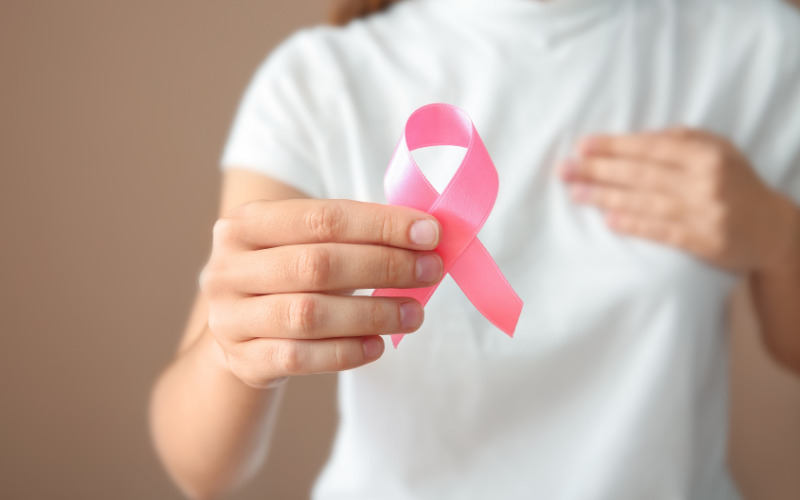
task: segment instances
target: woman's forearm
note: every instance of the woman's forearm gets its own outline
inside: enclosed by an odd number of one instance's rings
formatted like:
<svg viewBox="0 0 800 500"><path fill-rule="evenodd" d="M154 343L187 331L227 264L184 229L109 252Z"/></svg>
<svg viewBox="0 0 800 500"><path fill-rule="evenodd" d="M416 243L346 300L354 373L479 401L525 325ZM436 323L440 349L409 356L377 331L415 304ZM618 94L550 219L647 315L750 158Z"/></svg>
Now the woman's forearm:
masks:
<svg viewBox="0 0 800 500"><path fill-rule="evenodd" d="M222 355L207 327L195 343L179 355L160 377L153 392L151 404L151 427L158 453L173 478L190 497L200 499L216 497L241 483L253 473L264 459L283 389L282 385L272 389L255 389L245 384L224 367L215 357Z"/></svg>
<svg viewBox="0 0 800 500"><path fill-rule="evenodd" d="M200 289L176 357L155 385L151 406L152 433L158 452L174 480L193 498L211 498L232 489L252 474L265 457L282 390L280 381L292 376L349 370L376 361L385 352L381 335L416 332L424 318L424 310L417 300L401 297L360 297L337 293L342 290L388 288L425 288L440 282L444 271L442 259L434 250L439 243L440 225L432 215L410 208L340 200L311 200L298 190L251 171L233 168L226 171L219 219L212 230L212 253L199 279Z"/></svg>
<svg viewBox="0 0 800 500"><path fill-rule="evenodd" d="M800 375L800 210L792 205L787 210L786 225L791 243L786 251L773 261L769 267L752 273L750 279L750 285L757 314L761 325L762 337L769 352L781 363Z"/></svg>

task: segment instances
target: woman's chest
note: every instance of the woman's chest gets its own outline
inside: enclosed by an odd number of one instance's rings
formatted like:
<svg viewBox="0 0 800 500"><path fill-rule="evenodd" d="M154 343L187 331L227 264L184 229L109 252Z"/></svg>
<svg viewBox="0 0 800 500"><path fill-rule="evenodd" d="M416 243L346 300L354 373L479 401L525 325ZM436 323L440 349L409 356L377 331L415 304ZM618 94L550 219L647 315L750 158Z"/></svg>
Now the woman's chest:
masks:
<svg viewBox="0 0 800 500"><path fill-rule="evenodd" d="M559 59L526 61L522 59L473 61L471 68L445 61L439 78L388 72L379 80L358 84L340 99L335 116L347 126L329 127L333 132L322 140L329 196L384 203L383 174L408 116L418 107L435 101L455 104L469 113L498 170L500 185L496 205L478 236L525 303L551 304L546 311L557 311L562 322L581 308L598 315L638 300L671 302L691 308L708 298L719 305L736 278L683 252L658 244L621 236L609 229L596 209L574 204L558 174L559 165L572 154L580 138L593 133L624 133L683 125L719 129L726 92L708 92L708 75L698 73L692 78L658 78L677 64L670 54L643 63L635 53L600 51L594 59L582 54ZM421 165L430 179L436 178L440 187L457 165L452 156L438 159L434 155ZM701 80L706 86L702 97L694 90ZM395 85L380 85L385 79Z"/></svg>

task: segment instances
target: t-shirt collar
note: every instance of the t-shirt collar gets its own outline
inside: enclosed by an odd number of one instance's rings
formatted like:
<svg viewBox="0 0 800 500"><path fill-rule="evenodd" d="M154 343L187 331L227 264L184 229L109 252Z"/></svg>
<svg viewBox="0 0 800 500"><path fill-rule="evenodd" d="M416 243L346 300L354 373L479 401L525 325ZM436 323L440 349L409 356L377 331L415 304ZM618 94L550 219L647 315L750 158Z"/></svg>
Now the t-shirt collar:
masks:
<svg viewBox="0 0 800 500"><path fill-rule="evenodd" d="M557 43L585 31L613 13L613 9L624 0L420 0L438 9L446 9L453 17L461 17L484 24L495 24L510 35L515 34L522 30L529 36L547 44Z"/></svg>

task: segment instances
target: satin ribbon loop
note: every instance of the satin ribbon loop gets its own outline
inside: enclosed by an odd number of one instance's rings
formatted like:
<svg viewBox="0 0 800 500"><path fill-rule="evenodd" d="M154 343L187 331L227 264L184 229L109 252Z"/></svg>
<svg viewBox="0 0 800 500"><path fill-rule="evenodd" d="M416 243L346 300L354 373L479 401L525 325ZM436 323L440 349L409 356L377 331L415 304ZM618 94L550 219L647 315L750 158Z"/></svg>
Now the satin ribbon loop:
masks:
<svg viewBox="0 0 800 500"><path fill-rule="evenodd" d="M390 204L410 207L430 213L441 223L442 235L436 251L443 258L444 274L450 274L475 307L491 322L509 336L513 336L523 303L511 287L488 252L476 237L491 212L498 193L499 181L496 169L469 116L462 109L446 104L431 104L418 109L410 116L386 172L384 183L387 199ZM410 151L431 146L457 146L468 149L459 167L441 195L435 190L414 161ZM373 296L413 297L424 306L439 284L432 287L413 289L376 289ZM391 335L395 348L404 335Z"/></svg>

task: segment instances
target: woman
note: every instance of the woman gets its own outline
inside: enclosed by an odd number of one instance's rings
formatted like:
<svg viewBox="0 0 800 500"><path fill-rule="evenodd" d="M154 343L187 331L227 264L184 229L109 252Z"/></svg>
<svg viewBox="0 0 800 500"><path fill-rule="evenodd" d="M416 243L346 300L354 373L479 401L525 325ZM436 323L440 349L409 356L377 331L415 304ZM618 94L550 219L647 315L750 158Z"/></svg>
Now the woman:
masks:
<svg viewBox="0 0 800 500"><path fill-rule="evenodd" d="M769 350L784 366L800 371L800 171L800 16L778 0L405 0L384 8L385 2L361 2L359 13L382 10L339 27L319 27L297 33L276 50L257 73L243 100L223 158L222 217L214 228L212 256L201 277L201 291L177 356L153 390L152 419L156 445L173 478L192 498L210 498L248 479L264 458L285 379L294 375L339 371L341 422L332 455L313 492L318 499L494 498L599 499L739 499L725 468L727 405L725 308L731 289L743 279L751 287ZM439 223L427 213L386 205L381 178L406 119L417 107L434 102L454 103L470 114L499 171L501 191L479 237L525 303L514 338L507 338L483 318L448 277L423 310L415 300L343 294L354 289L426 287L442 280ZM397 349L385 350L381 335L413 332Z"/></svg>

